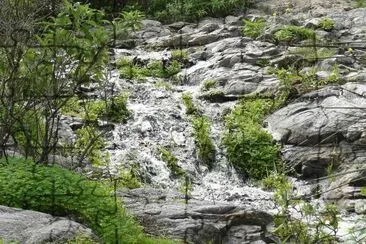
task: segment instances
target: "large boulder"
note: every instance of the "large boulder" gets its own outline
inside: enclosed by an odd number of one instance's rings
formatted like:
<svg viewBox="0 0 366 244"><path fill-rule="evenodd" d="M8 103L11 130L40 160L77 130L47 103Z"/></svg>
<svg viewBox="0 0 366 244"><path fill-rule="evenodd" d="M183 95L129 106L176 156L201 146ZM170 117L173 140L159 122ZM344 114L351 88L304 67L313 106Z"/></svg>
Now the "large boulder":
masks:
<svg viewBox="0 0 366 244"><path fill-rule="evenodd" d="M95 237L91 230L80 224L65 218L54 217L48 214L32 211L0 206L0 240L11 241L28 244L35 243L63 243L81 236L87 238L94 239Z"/></svg>

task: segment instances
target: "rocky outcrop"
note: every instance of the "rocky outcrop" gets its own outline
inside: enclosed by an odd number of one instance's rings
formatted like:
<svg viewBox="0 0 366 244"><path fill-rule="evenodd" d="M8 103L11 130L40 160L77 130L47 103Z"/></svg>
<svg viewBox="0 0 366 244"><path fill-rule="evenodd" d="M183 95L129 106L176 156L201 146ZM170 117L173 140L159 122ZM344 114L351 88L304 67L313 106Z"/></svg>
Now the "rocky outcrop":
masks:
<svg viewBox="0 0 366 244"><path fill-rule="evenodd" d="M70 240L82 237L84 238L95 239L95 237L91 230L80 224L70 220L69 219L54 217L48 214L32 211L6 207L4 206L0 206L0 241L12 241L29 244L44 243L64 243Z"/></svg>
<svg viewBox="0 0 366 244"><path fill-rule="evenodd" d="M179 194L159 189L146 188L120 193L123 196L125 205L138 219L143 226L146 232L156 235L163 235L175 239L183 240L189 243L203 244L208 242L215 243L241 244L248 243L266 243L266 226L272 222L272 216L265 212L258 210L242 208L238 206L230 204L201 201L185 198L184 194Z"/></svg>

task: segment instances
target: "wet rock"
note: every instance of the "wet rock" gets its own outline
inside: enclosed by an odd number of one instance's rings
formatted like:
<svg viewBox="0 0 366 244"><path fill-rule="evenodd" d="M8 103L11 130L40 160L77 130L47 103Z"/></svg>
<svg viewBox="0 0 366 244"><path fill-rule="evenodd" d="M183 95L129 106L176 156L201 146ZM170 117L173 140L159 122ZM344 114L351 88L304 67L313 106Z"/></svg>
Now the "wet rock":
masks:
<svg viewBox="0 0 366 244"><path fill-rule="evenodd" d="M215 243L251 243L255 241L261 241L265 240L266 226L272 222L272 216L266 213L256 210L246 209L238 206L227 204L199 201L192 199L187 199L184 195L172 192L149 188L144 188L119 193L123 197L127 208L137 217L144 227L146 232L154 234L163 234L169 237L183 240L199 244L211 241Z"/></svg>
<svg viewBox="0 0 366 244"><path fill-rule="evenodd" d="M4 241L13 241L21 243L65 243L81 235L95 240L95 237L91 230L80 224L64 218L54 217L48 214L32 211L6 207L4 206L0 206L0 238Z"/></svg>

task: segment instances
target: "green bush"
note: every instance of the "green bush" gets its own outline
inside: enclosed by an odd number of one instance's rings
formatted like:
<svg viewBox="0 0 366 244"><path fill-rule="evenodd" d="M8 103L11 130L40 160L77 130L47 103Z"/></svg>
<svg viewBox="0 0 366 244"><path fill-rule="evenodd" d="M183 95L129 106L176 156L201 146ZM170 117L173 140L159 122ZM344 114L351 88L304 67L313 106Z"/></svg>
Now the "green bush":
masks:
<svg viewBox="0 0 366 244"><path fill-rule="evenodd" d="M9 158L8 163L3 157L0 161L0 204L8 206L39 211L58 216L67 216L85 224L94 230L104 243L124 243L128 244L139 243L173 243L163 240L160 241L147 238L143 233L142 228L138 226L132 217L128 215L124 209L120 200L114 198L113 188L100 182L91 181L73 172L63 169L58 166L43 166L21 158Z"/></svg>
<svg viewBox="0 0 366 244"><path fill-rule="evenodd" d="M232 0L228 1L222 0L204 0L200 1L192 0L178 0L174 1L164 0L151 0L147 12L159 20L163 22L186 21L196 21L202 18L207 16L218 17L224 17L237 11L245 11L252 2L252 0Z"/></svg>
<svg viewBox="0 0 366 244"><path fill-rule="evenodd" d="M254 39L261 35L264 31L266 25L266 21L263 19L259 19L254 21L244 20L244 26L242 30L244 36L246 36L250 37Z"/></svg>
<svg viewBox="0 0 366 244"><path fill-rule="evenodd" d="M215 160L215 153L216 153L214 144L211 138L210 139L211 127L210 122L206 117L200 116L196 116L196 117L192 119L192 125L193 125L195 141L197 153L198 158L205 164L210 168L212 168Z"/></svg>
<svg viewBox="0 0 366 244"><path fill-rule="evenodd" d="M185 173L185 172L178 164L178 160L168 148L163 147L159 147L158 150L160 152L162 160L167 163L168 168L170 169L172 174L176 177L180 177L184 175Z"/></svg>
<svg viewBox="0 0 366 244"><path fill-rule="evenodd" d="M285 26L279 30L274 34L274 38L276 41L295 42L314 38L315 34L314 30L302 27L296 26Z"/></svg>
<svg viewBox="0 0 366 244"><path fill-rule="evenodd" d="M223 139L223 144L225 145L229 162L241 170L249 176L255 179L261 179L278 166L280 161L279 156L279 147L274 142L270 134L261 128L261 124L266 115L272 110L273 101L266 99L256 99L254 100L244 100L238 104L232 112L226 119L226 130Z"/></svg>
<svg viewBox="0 0 366 244"><path fill-rule="evenodd" d="M335 24L334 20L333 20L329 18L325 18L320 21L318 26L322 29L326 31L330 31L334 28Z"/></svg>

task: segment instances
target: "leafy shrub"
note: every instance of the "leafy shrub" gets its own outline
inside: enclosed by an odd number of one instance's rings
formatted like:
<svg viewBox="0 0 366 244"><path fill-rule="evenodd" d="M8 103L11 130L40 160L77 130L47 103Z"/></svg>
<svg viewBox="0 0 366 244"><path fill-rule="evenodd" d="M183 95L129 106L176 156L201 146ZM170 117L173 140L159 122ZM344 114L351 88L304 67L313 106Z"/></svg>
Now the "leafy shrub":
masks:
<svg viewBox="0 0 366 244"><path fill-rule="evenodd" d="M275 32L274 37L276 41L295 42L314 38L315 34L314 30L297 26L286 26Z"/></svg>
<svg viewBox="0 0 366 244"><path fill-rule="evenodd" d="M265 99L256 99L249 101L244 100L239 104L238 104L232 112L226 119L226 130L223 139L223 143L226 147L228 159L233 165L241 170L249 176L255 179L261 179L266 176L268 172L273 171L279 163L279 147L274 142L270 134L261 128L261 124L264 118L272 109L273 101Z"/></svg>
<svg viewBox="0 0 366 244"><path fill-rule="evenodd" d="M149 6L148 13L152 15L159 20L164 22L185 21L196 21L202 18L207 16L218 17L223 17L233 13L238 10L244 11L249 6L252 1L250 0L232 0L228 1L220 0L204 0L200 1L190 0L179 0L175 1L161 0L151 0Z"/></svg>
<svg viewBox="0 0 366 244"><path fill-rule="evenodd" d="M177 177L180 177L184 175L185 173L185 172L178 164L178 160L172 153L168 148L163 147L159 147L158 150L160 152L162 160L167 163L168 168L170 169L172 174Z"/></svg>
<svg viewBox="0 0 366 244"><path fill-rule="evenodd" d="M244 36L246 36L250 37L254 39L261 35L262 34L264 30L266 25L266 21L263 19L259 19L254 21L244 20L244 26L242 30Z"/></svg>
<svg viewBox="0 0 366 244"><path fill-rule="evenodd" d="M186 109L186 114L189 115L198 115L200 112L193 102L192 94L188 92L184 92L186 93L182 93L182 99Z"/></svg>
<svg viewBox="0 0 366 244"><path fill-rule="evenodd" d="M18 158L9 158L8 162L4 159L0 159L0 204L8 206L39 211L58 216L69 216L87 225L97 233L104 243L160 243L159 240L155 240L147 238L132 217L128 215L124 209L120 200L114 198L113 189L107 184L91 181L73 172L63 169L58 166L44 166L38 165L30 161ZM161 243L172 243L167 241L161 240Z"/></svg>
<svg viewBox="0 0 366 244"><path fill-rule="evenodd" d="M210 123L208 119L202 116L196 116L196 117L192 119L192 123L193 127L197 153L199 159L211 169L215 160L215 147L211 138L210 137L211 130L210 125Z"/></svg>
<svg viewBox="0 0 366 244"><path fill-rule="evenodd" d="M320 21L318 26L322 29L326 31L330 31L334 28L335 24L334 20L333 20L329 18L325 18Z"/></svg>

